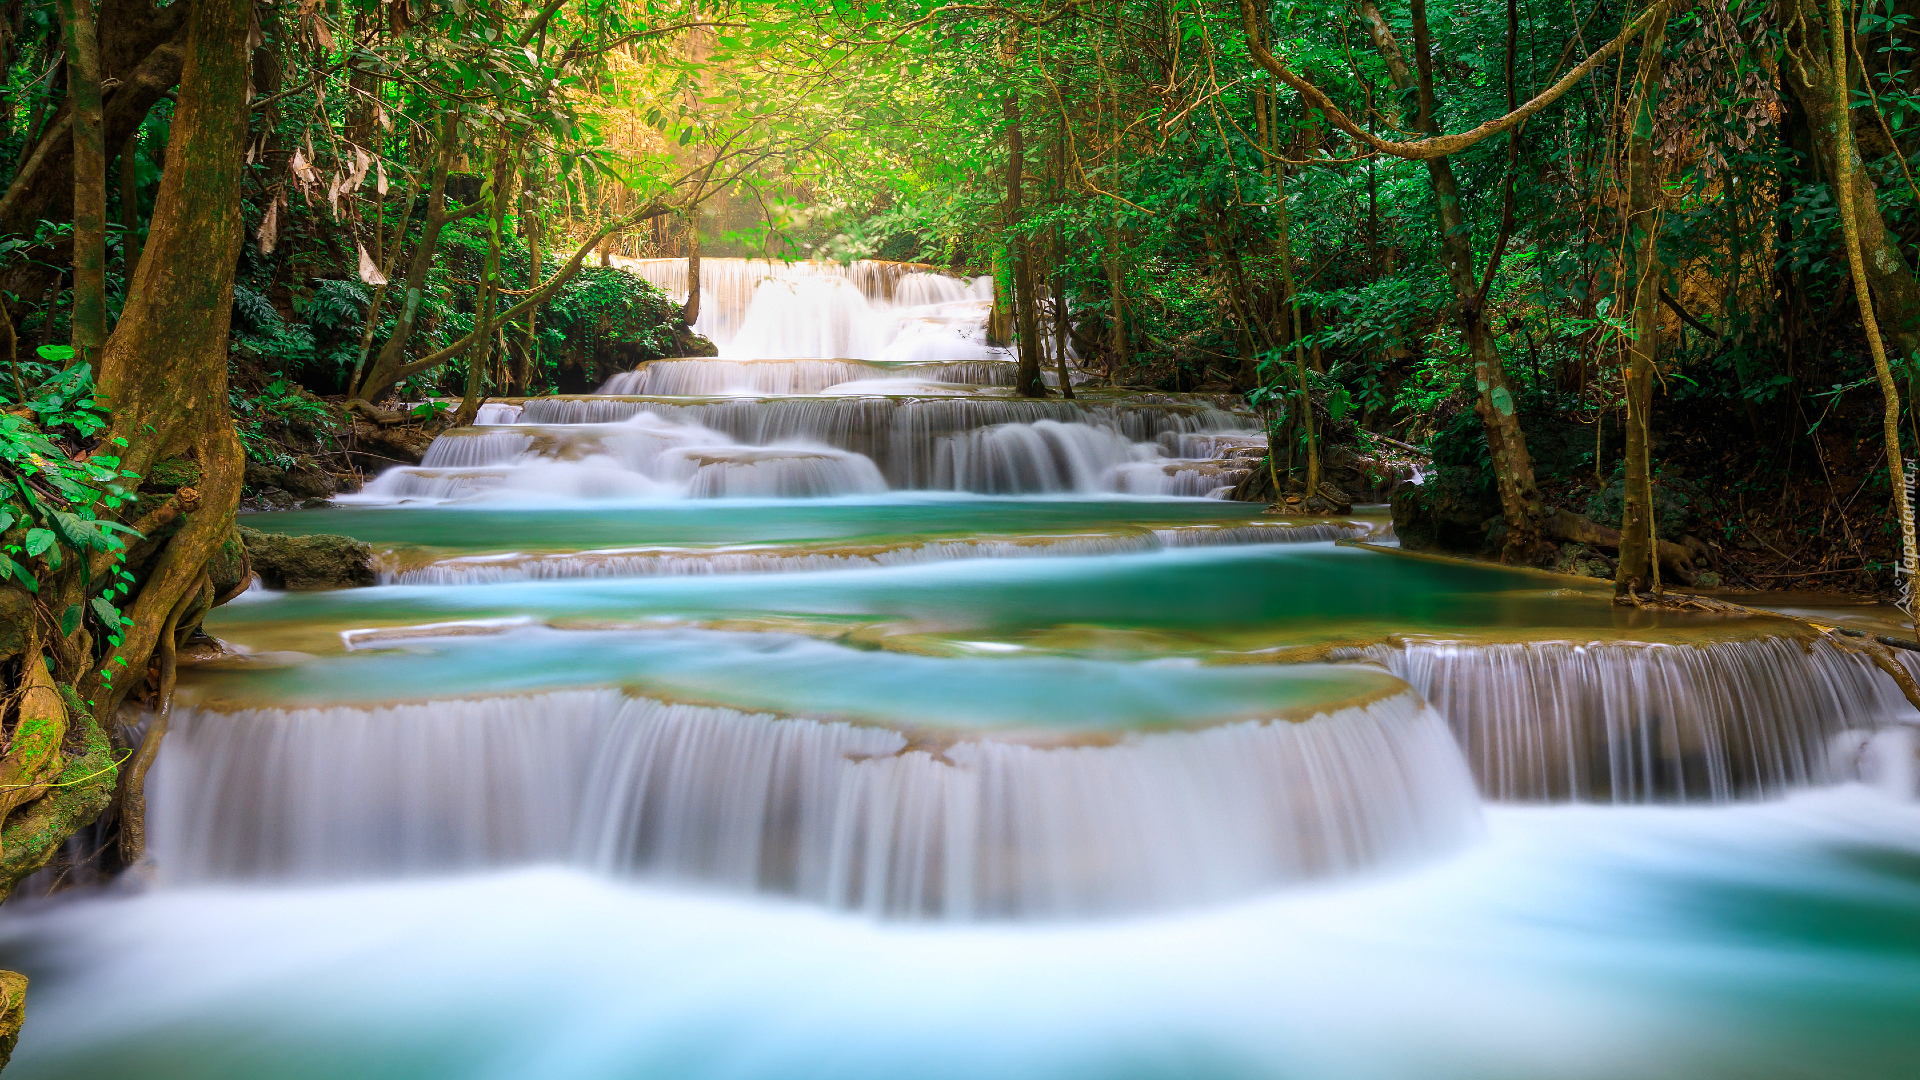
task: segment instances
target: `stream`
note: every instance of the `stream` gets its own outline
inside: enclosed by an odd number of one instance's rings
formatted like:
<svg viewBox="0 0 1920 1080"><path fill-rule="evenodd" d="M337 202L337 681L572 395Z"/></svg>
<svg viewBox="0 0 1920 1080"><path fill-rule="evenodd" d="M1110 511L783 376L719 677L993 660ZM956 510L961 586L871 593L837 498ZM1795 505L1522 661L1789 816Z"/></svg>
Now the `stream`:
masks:
<svg viewBox="0 0 1920 1080"><path fill-rule="evenodd" d="M982 286L883 263L832 268L706 259L702 323L722 358L656 361L592 394L500 404L333 507L243 517L262 531L349 534L378 550L379 585L328 592L249 591L206 621L234 654L184 670L175 721L149 783L152 866L134 880L11 903L0 920L0 961L34 981L15 1077L172 1080L1034 1077L1054 1079L1894 1078L1920 1074L1920 720L1882 673L1788 621L1614 607L1609 584L1399 552L1383 506L1336 518L1287 518L1223 498L1265 447L1254 419L1230 400L1085 388L1074 400L1012 398L1012 357L985 343ZM1821 622L1891 629L1890 608L1799 608ZM633 264L668 291L687 288L683 260Z"/></svg>

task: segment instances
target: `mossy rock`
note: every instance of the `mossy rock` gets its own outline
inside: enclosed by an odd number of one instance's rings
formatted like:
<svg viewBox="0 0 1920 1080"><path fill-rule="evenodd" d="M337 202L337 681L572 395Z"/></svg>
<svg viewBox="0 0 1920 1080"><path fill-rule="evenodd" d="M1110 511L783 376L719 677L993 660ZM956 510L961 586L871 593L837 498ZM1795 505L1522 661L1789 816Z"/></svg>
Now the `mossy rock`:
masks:
<svg viewBox="0 0 1920 1080"><path fill-rule="evenodd" d="M349 537L327 534L287 536L241 527L239 531L254 571L269 588L303 591L373 585L376 579L370 546Z"/></svg>

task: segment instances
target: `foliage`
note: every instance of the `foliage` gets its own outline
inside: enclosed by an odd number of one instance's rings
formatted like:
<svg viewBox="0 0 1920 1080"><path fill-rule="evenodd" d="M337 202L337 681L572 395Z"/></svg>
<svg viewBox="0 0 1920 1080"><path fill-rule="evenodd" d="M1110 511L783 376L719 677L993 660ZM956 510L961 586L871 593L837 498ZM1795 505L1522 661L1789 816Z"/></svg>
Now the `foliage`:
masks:
<svg viewBox="0 0 1920 1080"><path fill-rule="evenodd" d="M77 562L82 585L89 595L85 605L71 604L58 616L62 632L69 635L90 620L107 650L120 643L122 626L129 624L116 605L135 584L123 566L128 536L138 540L140 533L116 519L119 510L134 503L135 474L122 470L117 455L76 453L62 442L84 443L106 426L107 412L93 400L91 373L85 364L76 364L51 376L28 393L25 407L38 421L30 421L12 409L0 415L0 576L37 596L65 562ZM41 352L47 361L71 360L71 349L50 346Z"/></svg>

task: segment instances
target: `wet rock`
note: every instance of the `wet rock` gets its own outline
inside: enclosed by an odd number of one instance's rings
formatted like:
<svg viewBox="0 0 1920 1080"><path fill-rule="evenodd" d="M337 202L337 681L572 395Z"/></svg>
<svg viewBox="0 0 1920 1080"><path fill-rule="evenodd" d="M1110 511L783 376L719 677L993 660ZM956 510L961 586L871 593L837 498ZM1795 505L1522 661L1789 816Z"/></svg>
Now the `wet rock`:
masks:
<svg viewBox="0 0 1920 1080"><path fill-rule="evenodd" d="M243 540L237 529L225 539L208 562L209 581L217 598L224 598L239 594L250 580L252 571L245 551Z"/></svg>
<svg viewBox="0 0 1920 1080"><path fill-rule="evenodd" d="M1582 543L1568 543L1560 546L1554 568L1558 572L1599 579L1609 579L1614 578L1617 562L1589 545Z"/></svg>
<svg viewBox="0 0 1920 1080"><path fill-rule="evenodd" d="M326 534L299 536L277 535L243 527L239 530L254 571L270 589L310 590L373 585L376 579L370 546L348 537Z"/></svg>
<svg viewBox="0 0 1920 1080"><path fill-rule="evenodd" d="M279 486L294 496L306 499L324 499L338 492L339 484L335 477L308 459L302 459L292 468L285 471L284 481Z"/></svg>
<svg viewBox="0 0 1920 1080"><path fill-rule="evenodd" d="M396 465L418 464L443 425L438 422L385 426L356 420L351 430L347 456L350 464L370 476Z"/></svg>
<svg viewBox="0 0 1920 1080"><path fill-rule="evenodd" d="M243 513L253 513L294 509L299 505L299 500L287 491L277 488L266 488L257 491L255 495L240 502L238 510Z"/></svg>
<svg viewBox="0 0 1920 1080"><path fill-rule="evenodd" d="M286 471L280 467L264 462L249 459L245 465L244 484L248 490L257 494L268 489L283 489L286 485Z"/></svg>
<svg viewBox="0 0 1920 1080"><path fill-rule="evenodd" d="M683 325L674 330L674 341L679 356L713 358L719 355L717 345L709 339L694 332Z"/></svg>

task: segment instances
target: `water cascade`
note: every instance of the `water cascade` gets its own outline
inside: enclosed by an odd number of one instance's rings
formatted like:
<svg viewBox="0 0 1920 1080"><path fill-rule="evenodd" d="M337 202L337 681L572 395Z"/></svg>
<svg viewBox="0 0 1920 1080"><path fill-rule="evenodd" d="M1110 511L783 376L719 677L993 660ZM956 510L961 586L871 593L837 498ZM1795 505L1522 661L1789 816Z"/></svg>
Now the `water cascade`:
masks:
<svg viewBox="0 0 1920 1080"><path fill-rule="evenodd" d="M1771 637L1698 644L1620 642L1493 644L1411 642L1344 653L1376 661L1405 680L1447 717L1485 794L1500 800L1591 800L1620 803L1679 800L1720 802L1836 780L1829 753L1849 733L1869 732L1895 720L1919 721L1896 687L1865 658L1817 641ZM1920 675L1920 662L1902 656L1909 669Z"/></svg>
<svg viewBox="0 0 1920 1080"><path fill-rule="evenodd" d="M1252 458L1222 456L1240 448L1264 447L1262 437L1243 429L1244 418L1204 403L1143 404L1087 400L1026 400L997 397L787 397L699 400L597 396L527 401L517 423L465 429L438 437L419 466L389 470L367 485L361 500L456 499L502 490L593 497L813 496L863 494L895 489L1011 494L1119 492L1132 494L1198 496L1222 493L1247 474ZM1169 456L1169 449L1205 455L1200 457Z"/></svg>
<svg viewBox="0 0 1920 1080"><path fill-rule="evenodd" d="M1266 451L1258 421L1235 399L1080 387L1076 399L1012 397L1010 354L983 344L989 289L902 263L792 264L705 259L700 324L723 355L643 364L592 394L499 402L334 507L248 516L269 533L350 535L379 551L377 588L247 593L207 619L224 651L196 647L149 791L148 887L6 906L0 959L34 979L33 1015L10 1068L26 1079L475 1076L949 1077L1606 1077L1914 1074L1920 719L1871 665L1789 624L1702 612L1614 607L1609 589L1471 561L1426 559L1339 541L1386 536L1384 513L1292 520L1222 498ZM623 263L684 296L683 259ZM1854 605L1821 621L1888 630L1889 613Z"/></svg>
<svg viewBox="0 0 1920 1080"><path fill-rule="evenodd" d="M882 915L961 918L1060 916L1183 906L1449 849L1475 833L1478 807L1464 769L1432 766L1455 758L1443 725L1421 702L1405 693L1298 722L1253 722L1063 746L932 735L665 703L601 691L371 709L195 713L182 717L157 785L153 840L173 881L338 880L556 860L616 873L642 873L796 896Z"/></svg>
<svg viewBox="0 0 1920 1080"><path fill-rule="evenodd" d="M993 296L990 277L961 281L919 265L866 260L845 264L810 261L786 262L733 258L706 258L701 261L701 309L693 330L715 342L726 359L797 358L884 360L903 362L926 360L982 360L1008 357L1007 350L986 345L983 324ZM614 263L642 276L682 303L689 292L686 259L616 259Z"/></svg>

